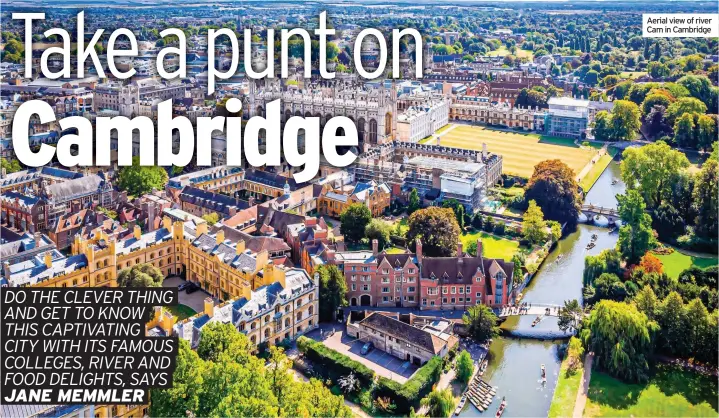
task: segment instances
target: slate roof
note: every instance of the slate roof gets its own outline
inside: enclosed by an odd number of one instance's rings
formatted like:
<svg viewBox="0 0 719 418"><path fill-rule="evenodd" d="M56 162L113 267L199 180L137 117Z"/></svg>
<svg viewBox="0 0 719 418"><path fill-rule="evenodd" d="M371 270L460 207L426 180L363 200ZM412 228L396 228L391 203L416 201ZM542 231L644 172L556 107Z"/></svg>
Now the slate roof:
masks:
<svg viewBox="0 0 719 418"><path fill-rule="evenodd" d="M192 245L220 258L219 259L224 263L240 271L255 271L257 266L257 259L250 254L251 250L246 249L239 255L236 254L236 244L231 243L231 240L226 240L218 245L216 242L216 237L209 234L202 234L193 241Z"/></svg>
<svg viewBox="0 0 719 418"><path fill-rule="evenodd" d="M446 344L446 342L426 331L380 313L374 312L358 324L361 326L366 326L376 330L408 341L434 354L438 354Z"/></svg>
<svg viewBox="0 0 719 418"><path fill-rule="evenodd" d="M190 203L225 215L229 215L230 209L234 207L237 211L248 208L250 206L245 201L233 198L224 194L216 193L189 186L187 186L182 191L179 197L181 201Z"/></svg>
<svg viewBox="0 0 719 418"><path fill-rule="evenodd" d="M102 190L106 187L105 179L99 175L89 175L91 176L82 177L48 185L45 190L46 194L56 202L69 200L73 198L95 193Z"/></svg>
<svg viewBox="0 0 719 418"><path fill-rule="evenodd" d="M13 287L25 285L34 285L40 282L51 278L57 275L62 275L71 273L76 270L83 268L87 266L87 260L84 254L66 257L58 251L54 249L50 251L53 259L49 268L45 265L44 257L47 252L41 253L29 260L11 265L9 278L7 277L9 284Z"/></svg>
<svg viewBox="0 0 719 418"><path fill-rule="evenodd" d="M193 348L199 343L202 327L211 322L231 323L236 326L243 322L248 322L267 314L274 314L275 306L286 304L314 290L314 284L305 270L293 268L286 270L285 288L278 282L263 286L251 292L251 296L249 300L243 297L231 300L214 307L212 317L205 313L201 313L182 322L175 324L174 331L180 337L190 342Z"/></svg>
<svg viewBox="0 0 719 418"><path fill-rule="evenodd" d="M246 171L245 176L245 180L262 184L274 188L283 189L286 182L289 186L291 191L296 190L299 186L297 182L293 178L287 177L274 173L254 169Z"/></svg>

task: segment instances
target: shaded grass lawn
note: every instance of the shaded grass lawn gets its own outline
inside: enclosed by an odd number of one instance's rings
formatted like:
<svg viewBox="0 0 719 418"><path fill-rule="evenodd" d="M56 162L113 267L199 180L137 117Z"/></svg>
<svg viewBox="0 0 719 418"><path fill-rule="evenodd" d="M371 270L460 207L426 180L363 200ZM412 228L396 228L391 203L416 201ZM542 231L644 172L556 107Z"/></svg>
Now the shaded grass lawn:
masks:
<svg viewBox="0 0 719 418"><path fill-rule="evenodd" d="M476 242L478 238L482 238L483 248L483 253L484 257L502 259L510 261L514 255L519 251L519 242L517 241L497 237L484 232L477 231L461 235L461 239L465 252L471 242Z"/></svg>
<svg viewBox="0 0 719 418"><path fill-rule="evenodd" d="M480 126L468 125L457 125L454 129L448 132L440 138L440 145L465 149L480 150L485 142L489 151L503 156L503 173L528 178L533 174L535 164L547 159L554 158L562 160L578 174L584 167L596 154L596 150L580 148L572 139L541 136L537 134L493 129Z"/></svg>
<svg viewBox="0 0 719 418"><path fill-rule="evenodd" d="M165 307L172 315L177 317L179 321L192 316L196 314L197 312L189 306L183 304L179 304L175 306L167 306Z"/></svg>
<svg viewBox="0 0 719 418"><path fill-rule="evenodd" d="M560 369L558 379L553 398L548 415L550 418L555 417L568 417L572 416L578 391L580 387L583 367L579 367L574 374L570 375L566 374L568 363L566 358L562 363Z"/></svg>
<svg viewBox="0 0 719 418"><path fill-rule="evenodd" d="M676 250L672 253L667 255L656 255L661 261L668 276L672 278L677 279L682 272L692 266L696 266L701 268L705 268L719 264L718 258L705 258L697 257L681 253Z"/></svg>
<svg viewBox="0 0 719 418"><path fill-rule="evenodd" d="M584 412L585 417L610 416L615 417L624 416L647 417L715 417L719 414L717 407L717 383L716 378L678 369L672 366L660 365L655 374L646 384L628 384L597 371L592 373L587 402Z"/></svg>

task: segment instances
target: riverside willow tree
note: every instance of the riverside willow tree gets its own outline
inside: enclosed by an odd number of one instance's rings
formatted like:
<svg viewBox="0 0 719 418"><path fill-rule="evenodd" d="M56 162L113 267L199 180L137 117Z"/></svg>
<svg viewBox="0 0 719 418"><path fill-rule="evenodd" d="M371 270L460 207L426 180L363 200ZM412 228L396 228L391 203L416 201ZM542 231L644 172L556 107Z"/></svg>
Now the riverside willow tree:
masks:
<svg viewBox="0 0 719 418"><path fill-rule="evenodd" d="M462 318L463 322L466 327L471 338L480 343L482 343L499 335L498 318L489 306L481 304L470 307Z"/></svg>
<svg viewBox="0 0 719 418"><path fill-rule="evenodd" d="M596 305L591 314L584 322L582 332L582 339L587 351L595 353L595 366L613 376L631 382L641 382L646 381L649 371L649 359L652 353L652 338L658 327L656 323L649 320L645 314L639 311L634 304L603 300Z"/></svg>
<svg viewBox="0 0 719 418"><path fill-rule="evenodd" d="M414 242L419 238L422 243L422 250L424 255L433 257L450 256L455 254L460 233L460 229L453 210L449 208L430 207L425 209L421 209L415 212L409 217L407 237L408 242Z"/></svg>
<svg viewBox="0 0 719 418"><path fill-rule="evenodd" d="M320 288L319 301L319 313L320 321L328 321L336 319L336 313L338 308L347 305L347 288L346 281L344 276L337 266L333 265L323 265L316 270L319 275Z"/></svg>
<svg viewBox="0 0 719 418"><path fill-rule="evenodd" d="M580 204L578 191L579 187L576 180L574 171L559 159L541 161L535 166L534 171L526 187L525 200L529 201L534 200L541 209L546 219L566 223L570 231L576 227Z"/></svg>
<svg viewBox="0 0 719 418"><path fill-rule="evenodd" d="M345 405L342 397L333 395L319 380L312 379L307 383L297 381L289 371L291 362L278 347L271 347L267 367L264 360L248 354L239 355L239 348L249 344L245 335L237 332L230 323L219 326L232 328L234 335L227 332L218 333L227 340L215 343L212 351L214 359L204 359L195 352L184 339L180 339L172 387L165 389L151 389L149 415L155 417L218 416L274 416L278 417L301 416L326 416L349 417L353 415L351 409ZM201 345L204 334L199 341Z"/></svg>
<svg viewBox="0 0 719 418"><path fill-rule="evenodd" d="M427 413L429 417L449 417L454 409L454 398L450 389L438 390L435 389L423 399L421 401L421 405L427 407L428 409Z"/></svg>
<svg viewBox="0 0 719 418"><path fill-rule="evenodd" d="M348 206L340 215L340 219L341 223L340 228L341 233L347 241L354 242L359 242L365 235L365 229L372 219L372 215L369 209L363 204L359 203L355 203Z"/></svg>
<svg viewBox="0 0 719 418"><path fill-rule="evenodd" d="M161 287L164 279L164 276L158 268L150 264L136 264L129 268L122 269L119 273L117 279L117 283L119 287Z"/></svg>
<svg viewBox="0 0 719 418"><path fill-rule="evenodd" d="M133 162L131 166L126 166L120 167L118 177L118 187L133 196L139 196L148 193L154 189L160 190L164 188L169 178L167 173L163 167L159 166L141 166L139 162L139 157L133 157Z"/></svg>

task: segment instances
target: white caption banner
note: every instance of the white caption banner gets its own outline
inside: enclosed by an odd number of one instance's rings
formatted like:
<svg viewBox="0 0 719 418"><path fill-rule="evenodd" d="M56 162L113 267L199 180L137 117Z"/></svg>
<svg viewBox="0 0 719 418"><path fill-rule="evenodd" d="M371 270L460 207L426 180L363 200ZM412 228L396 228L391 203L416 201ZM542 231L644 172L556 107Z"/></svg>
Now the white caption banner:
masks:
<svg viewBox="0 0 719 418"><path fill-rule="evenodd" d="M643 14L642 23L643 37L665 38L682 37L719 37L719 14L709 14L687 13L685 14Z"/></svg>

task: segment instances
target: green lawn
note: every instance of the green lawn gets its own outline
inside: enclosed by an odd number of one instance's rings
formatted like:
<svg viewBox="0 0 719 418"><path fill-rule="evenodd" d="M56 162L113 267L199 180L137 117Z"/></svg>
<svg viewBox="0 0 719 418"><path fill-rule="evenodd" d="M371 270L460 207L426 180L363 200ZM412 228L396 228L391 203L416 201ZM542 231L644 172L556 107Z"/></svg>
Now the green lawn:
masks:
<svg viewBox="0 0 719 418"><path fill-rule="evenodd" d="M172 313L172 315L177 317L179 321L192 316L198 313L190 307L183 304L179 304L175 306L169 306L165 307L168 311Z"/></svg>
<svg viewBox="0 0 719 418"><path fill-rule="evenodd" d="M404 248L396 247L390 247L385 250L387 254L403 254L405 253L405 249Z"/></svg>
<svg viewBox="0 0 719 418"><path fill-rule="evenodd" d="M579 185L583 189L586 194L596 182L606 168L613 160L612 156L605 154L598 160L585 176L581 180Z"/></svg>
<svg viewBox="0 0 719 418"><path fill-rule="evenodd" d="M550 418L555 417L571 417L573 413L574 408L578 391L581 383L582 371L581 366L573 375L567 375L566 371L567 367L567 360L565 359L560 368L558 381L548 415Z"/></svg>
<svg viewBox="0 0 719 418"><path fill-rule="evenodd" d="M717 258L704 258L687 255L676 250L668 255L656 255L662 262L665 271L669 277L677 279L681 273L693 265L702 268L708 267L719 264Z"/></svg>
<svg viewBox="0 0 719 418"><path fill-rule="evenodd" d="M614 417L626 416L641 417L717 417L719 414L717 406L717 379L667 366L659 366L656 374L646 384L627 384L598 371L592 373L587 402L584 412L585 417L609 416Z"/></svg>
<svg viewBox="0 0 719 418"><path fill-rule="evenodd" d="M536 164L549 158L557 158L564 162L578 174L597 153L597 150L581 148L572 139L549 137L531 133L516 131L492 129L480 126L468 125L457 125L454 129L439 138L440 145L444 146L476 150L481 150L484 143L489 151L503 156L503 173L529 178L532 174Z"/></svg>
<svg viewBox="0 0 719 418"><path fill-rule="evenodd" d="M512 259L513 255L519 251L519 242L517 241L501 238L482 232L477 231L470 233L464 234L460 237L465 251L471 242L476 242L478 238L482 238L483 248L483 255L488 258L500 258L508 261Z"/></svg>

